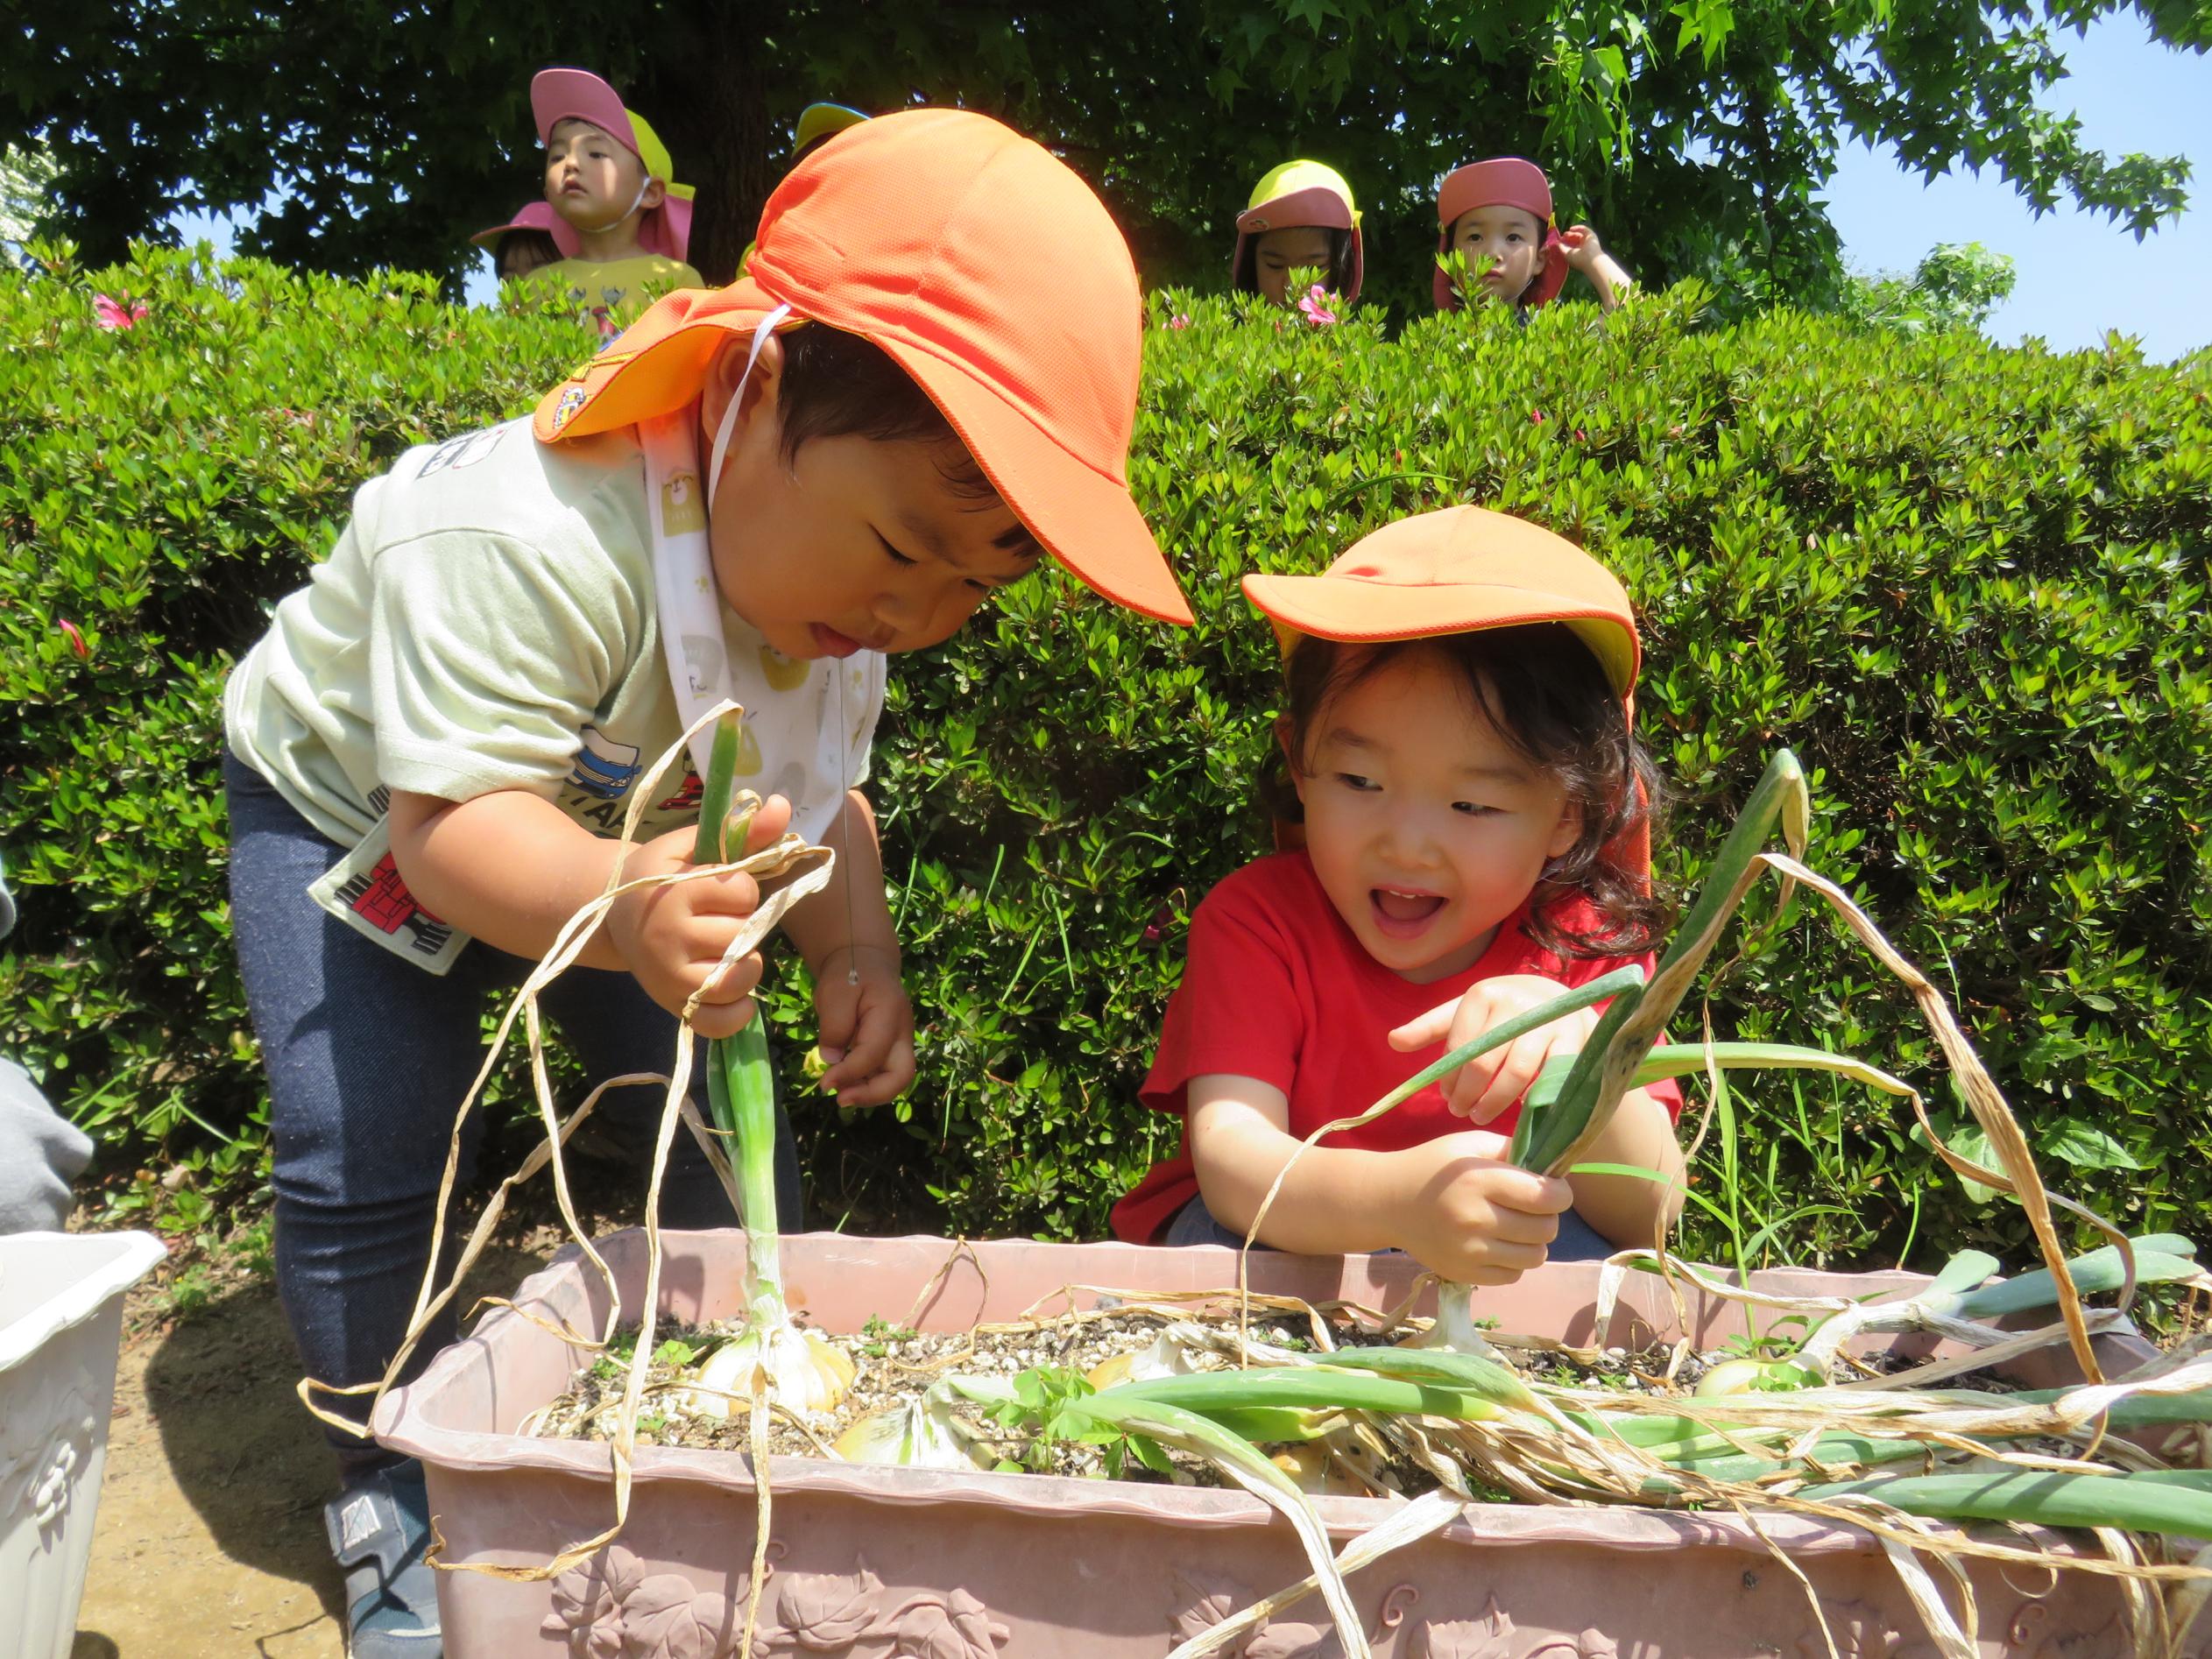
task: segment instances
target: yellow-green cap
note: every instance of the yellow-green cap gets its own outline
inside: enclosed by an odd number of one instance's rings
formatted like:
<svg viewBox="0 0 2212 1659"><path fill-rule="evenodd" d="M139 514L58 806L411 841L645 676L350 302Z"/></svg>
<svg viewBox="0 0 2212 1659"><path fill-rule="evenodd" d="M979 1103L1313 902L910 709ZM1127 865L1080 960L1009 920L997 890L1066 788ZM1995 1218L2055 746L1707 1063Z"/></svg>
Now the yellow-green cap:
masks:
<svg viewBox="0 0 2212 1659"><path fill-rule="evenodd" d="M865 112L832 102L814 102L802 110L794 131L794 152L803 153L811 145L870 118Z"/></svg>
<svg viewBox="0 0 2212 1659"><path fill-rule="evenodd" d="M1254 187L1246 209L1236 219L1237 239L1232 255L1232 283L1248 291L1253 287L1254 238L1270 230L1300 227L1316 227L1349 233L1349 259L1338 280L1346 301L1356 300L1363 282L1364 254L1360 212L1356 207L1349 184L1335 169L1311 159L1294 159L1271 169Z"/></svg>
<svg viewBox="0 0 2212 1659"><path fill-rule="evenodd" d="M1263 176L1251 194L1245 214L1240 215L1240 229L1261 229L1294 225L1318 225L1332 229L1358 229L1361 218L1348 182L1335 169L1311 159L1295 159L1277 166ZM1243 220L1259 210L1298 196L1302 198L1315 191L1334 198L1342 204L1335 210L1317 200L1312 204L1329 215L1325 217L1286 217L1269 214L1270 222L1247 227Z"/></svg>
<svg viewBox="0 0 2212 1659"><path fill-rule="evenodd" d="M625 108L625 112L630 123L637 152L647 169L648 176L661 181L668 194L686 201L692 200L696 193L693 186L677 183L673 177L673 160L669 151L644 117L637 112Z"/></svg>

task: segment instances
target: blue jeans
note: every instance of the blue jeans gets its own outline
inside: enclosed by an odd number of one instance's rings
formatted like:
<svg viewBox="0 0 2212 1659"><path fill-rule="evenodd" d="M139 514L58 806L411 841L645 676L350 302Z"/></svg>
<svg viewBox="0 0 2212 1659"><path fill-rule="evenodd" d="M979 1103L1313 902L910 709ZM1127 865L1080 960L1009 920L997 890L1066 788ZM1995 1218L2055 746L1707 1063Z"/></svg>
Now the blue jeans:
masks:
<svg viewBox="0 0 2212 1659"><path fill-rule="evenodd" d="M445 977L434 976L364 937L317 907L306 890L342 854L251 768L226 752L223 767L230 817L232 928L251 1018L268 1074L272 1110L278 1288L307 1375L339 1386L378 1380L404 1338L428 1257L438 1192L455 1115L484 1058L482 1018L494 994L519 984L533 965L477 941L468 945ZM672 1069L677 1023L626 973L574 967L542 992L539 1001L593 1078ZM677 1130L661 1191L661 1225L702 1229L735 1224L726 1195L688 1130ZM636 1085L605 1095L584 1130L599 1124L636 1169L640 1198L664 1090ZM787 1119L778 1108L777 1183L780 1224L788 1231L803 1226L798 1164ZM373 1446L331 1430L330 1441L349 1472L391 1460ZM450 1308L417 1345L409 1377L456 1335ZM484 1113L479 1106L463 1139L459 1182L470 1180ZM704 1070L695 1066L692 1093L704 1111ZM325 1402L357 1415L359 1400Z"/></svg>
<svg viewBox="0 0 2212 1659"><path fill-rule="evenodd" d="M1244 1243L1243 1234L1226 1229L1210 1213L1202 1196L1192 1197L1171 1221L1161 1242L1168 1246L1219 1245L1239 1249ZM1615 1253L1615 1248L1571 1209L1559 1216L1558 1233L1547 1250L1547 1261L1601 1260Z"/></svg>

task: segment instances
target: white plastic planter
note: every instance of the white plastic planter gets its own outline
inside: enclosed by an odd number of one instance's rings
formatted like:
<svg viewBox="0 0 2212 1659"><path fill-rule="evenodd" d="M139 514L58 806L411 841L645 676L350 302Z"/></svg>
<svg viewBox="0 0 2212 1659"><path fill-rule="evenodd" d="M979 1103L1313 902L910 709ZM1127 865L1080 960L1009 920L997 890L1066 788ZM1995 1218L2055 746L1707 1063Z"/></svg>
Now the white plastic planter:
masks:
<svg viewBox="0 0 2212 1659"><path fill-rule="evenodd" d="M165 1256L164 1245L149 1233L69 1234L37 1232L0 1237L0 1655L8 1659L68 1659L92 1542L119 1353L123 1293Z"/></svg>

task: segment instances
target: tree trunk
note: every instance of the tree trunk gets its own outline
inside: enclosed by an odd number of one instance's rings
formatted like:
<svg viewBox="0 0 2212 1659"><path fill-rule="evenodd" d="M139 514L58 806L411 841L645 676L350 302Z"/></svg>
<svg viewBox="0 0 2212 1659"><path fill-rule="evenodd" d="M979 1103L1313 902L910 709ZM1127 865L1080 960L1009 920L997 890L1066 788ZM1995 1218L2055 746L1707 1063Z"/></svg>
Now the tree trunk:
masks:
<svg viewBox="0 0 2212 1659"><path fill-rule="evenodd" d="M697 187L688 258L710 286L734 280L739 258L753 237L760 209L788 160L788 137L774 121L767 90L780 67L778 50L770 45L787 23L788 9L781 0L710 0L682 10L682 38L656 60L653 102L640 104L657 122L663 108L669 113L663 132L675 158L680 178Z"/></svg>

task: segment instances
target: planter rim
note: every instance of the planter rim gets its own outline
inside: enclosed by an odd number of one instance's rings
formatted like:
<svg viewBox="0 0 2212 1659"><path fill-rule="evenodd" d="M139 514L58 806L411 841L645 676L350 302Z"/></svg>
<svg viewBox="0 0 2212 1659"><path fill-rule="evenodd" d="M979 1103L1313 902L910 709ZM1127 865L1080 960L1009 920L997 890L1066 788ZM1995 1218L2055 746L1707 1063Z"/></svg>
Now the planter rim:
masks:
<svg viewBox="0 0 2212 1659"><path fill-rule="evenodd" d="M972 1504L1039 1518L1064 1516L1073 1509L1199 1531L1272 1525L1273 1508L1242 1490L1179 1487L1023 1473L933 1471L844 1464L781 1453L768 1460L770 1492L832 1494L890 1507ZM1541 1506L1476 1503L1440 1533L1444 1538L1495 1546L1572 1543L1635 1553L1700 1545L1770 1554L1769 1540L1803 1553L1862 1553L1881 1548L1873 1535L1855 1527L1772 1510L1762 1512L1757 1527L1734 1513L1648 1510L1629 1506ZM602 1444L445 1428L427 1409L448 1382L491 1360L491 1346L521 1313L502 1307L485 1317L475 1332L441 1352L416 1381L394 1388L376 1408L371 1426L379 1443L462 1479L527 1471L611 1485L611 1451ZM743 1451L639 1447L633 1459L633 1480L643 1485L696 1484L746 1493L754 1490L753 1461ZM1347 1537L1376 1525L1401 1505L1382 1498L1318 1499L1316 1507L1332 1535ZM1755 1274L1755 1281L1849 1279L1858 1292L1912 1289L1927 1281L1925 1275L1894 1270L1848 1275L1783 1267ZM583 1252L572 1240L515 1292L516 1304L543 1302L567 1281L590 1271ZM643 1248L643 1229L631 1227L594 1241L613 1267L617 1254ZM864 1242L835 1235L845 1246L898 1243L958 1246L927 1234Z"/></svg>
<svg viewBox="0 0 2212 1659"><path fill-rule="evenodd" d="M94 1317L109 1300L129 1288L167 1255L165 1244L152 1233L134 1232L78 1234L32 1231L0 1238L0 1277L20 1268L17 1258L32 1259L41 1255L74 1257L88 1264L77 1276L60 1279L48 1295L0 1329L0 1373L18 1366L58 1334Z"/></svg>

